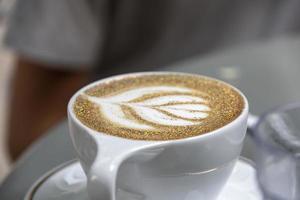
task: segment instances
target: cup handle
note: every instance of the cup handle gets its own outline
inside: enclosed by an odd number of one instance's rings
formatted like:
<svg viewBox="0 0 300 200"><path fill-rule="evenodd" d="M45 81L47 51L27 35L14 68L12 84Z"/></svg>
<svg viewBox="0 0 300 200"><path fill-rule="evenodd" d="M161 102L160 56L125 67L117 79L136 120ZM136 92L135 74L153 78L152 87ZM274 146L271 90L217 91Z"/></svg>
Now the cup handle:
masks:
<svg viewBox="0 0 300 200"><path fill-rule="evenodd" d="M93 165L90 169L89 173L87 175L87 188L89 196L92 200L115 200L116 198L116 180L118 171L120 164L113 161L109 163L97 163Z"/></svg>
<svg viewBox="0 0 300 200"><path fill-rule="evenodd" d="M113 138L110 136L99 136L99 133L98 136L94 136L94 142L97 143L97 148L94 160L91 164L86 170L87 180L87 188L89 196L91 200L116 200L116 182L118 174L119 168L122 164L126 160L141 153L140 151L147 152L140 155L144 160L139 159L135 162L140 162L152 159L161 153L161 151L150 151L150 154L147 150L157 145L152 143L142 141L136 142L135 141L125 142L122 140Z"/></svg>

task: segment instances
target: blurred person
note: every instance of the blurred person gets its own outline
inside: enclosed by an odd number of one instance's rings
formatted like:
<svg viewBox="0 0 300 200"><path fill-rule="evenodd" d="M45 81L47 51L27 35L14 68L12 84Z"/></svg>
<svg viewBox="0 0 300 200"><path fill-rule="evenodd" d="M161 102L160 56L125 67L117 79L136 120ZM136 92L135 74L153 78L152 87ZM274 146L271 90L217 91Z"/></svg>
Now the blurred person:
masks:
<svg viewBox="0 0 300 200"><path fill-rule="evenodd" d="M264 38L299 32L300 1L292 0L281 1L267 0L225 0L221 1L213 0L154 0L148 1L130 0L19 0L16 5L6 37L6 42L17 54L16 70L12 82L9 125L9 136L8 145L11 158L16 160L23 150L48 129L66 117L66 107L69 99L73 93L92 79L99 79L114 74L135 71L143 71L170 64L178 60L210 52L222 48Z"/></svg>

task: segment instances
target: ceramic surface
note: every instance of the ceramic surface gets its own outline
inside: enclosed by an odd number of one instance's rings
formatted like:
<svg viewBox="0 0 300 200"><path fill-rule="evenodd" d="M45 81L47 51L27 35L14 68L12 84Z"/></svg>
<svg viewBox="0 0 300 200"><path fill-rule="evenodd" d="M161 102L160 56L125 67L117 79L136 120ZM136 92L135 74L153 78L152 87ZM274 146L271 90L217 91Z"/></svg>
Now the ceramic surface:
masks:
<svg viewBox="0 0 300 200"><path fill-rule="evenodd" d="M25 200L89 200L86 188L86 177L79 163L80 162L72 162L63 165L51 171L46 174L39 180L35 184L28 193ZM240 159L235 166L233 171L229 179L221 193L217 199L220 200L263 200L262 196L258 187L256 180L256 172L253 166L246 161ZM187 197L182 200L188 200L196 198L198 199L202 199L202 195L199 193L191 191ZM125 194L122 200L131 200L129 196L127 198ZM215 191L209 191L212 193Z"/></svg>
<svg viewBox="0 0 300 200"><path fill-rule="evenodd" d="M223 127L206 134L188 138L176 140L160 141L151 141L131 140L112 136L92 130L84 125L78 120L73 112L73 105L77 96L89 88L103 82L109 81L113 79L119 79L128 74L125 74L94 82L78 91L71 99L68 106L68 114L70 134L79 159L84 171L87 176L87 190L92 200L99 200L100 194L104 200L115 200L119 198L125 199L125 197L132 200L181 200L185 199L192 200L199 200L199 193L203 199L210 200L215 200L218 195L224 186L241 152L246 131L248 110L248 105L247 100L241 92L236 89L244 99L245 106L239 117ZM151 74L164 73L162 72L149 72ZM173 72L163 72L168 74ZM190 195L197 194L196 196Z"/></svg>

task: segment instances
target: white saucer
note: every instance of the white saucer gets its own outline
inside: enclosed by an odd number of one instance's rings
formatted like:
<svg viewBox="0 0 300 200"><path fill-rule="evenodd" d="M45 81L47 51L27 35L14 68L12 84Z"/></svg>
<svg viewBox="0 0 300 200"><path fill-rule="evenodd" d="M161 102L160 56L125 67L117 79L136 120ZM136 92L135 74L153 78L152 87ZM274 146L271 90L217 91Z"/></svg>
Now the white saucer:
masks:
<svg viewBox="0 0 300 200"><path fill-rule="evenodd" d="M86 178L84 174L78 161L71 161L60 166L48 172L35 183L26 195L25 200L89 200L86 190ZM257 184L256 179L256 172L254 167L250 164L251 163L242 157L237 163L229 180L220 195L219 200L261 200L263 199Z"/></svg>

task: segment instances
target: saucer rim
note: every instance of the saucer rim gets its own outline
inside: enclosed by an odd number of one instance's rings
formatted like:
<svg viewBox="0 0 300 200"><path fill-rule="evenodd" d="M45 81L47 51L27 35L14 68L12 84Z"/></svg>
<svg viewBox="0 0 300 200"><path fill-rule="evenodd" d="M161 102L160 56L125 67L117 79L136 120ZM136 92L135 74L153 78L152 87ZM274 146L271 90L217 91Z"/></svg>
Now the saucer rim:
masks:
<svg viewBox="0 0 300 200"><path fill-rule="evenodd" d="M45 173L39 178L35 181L26 194L24 199L22 200L33 200L35 194L40 187L41 186L53 175L66 167L71 166L71 165L76 163L80 161L77 159L73 159L68 161L67 161L53 168L47 172ZM237 162L241 161L246 163L250 165L256 170L256 166L254 162L254 161L242 156L238 156L240 157L237 160Z"/></svg>
<svg viewBox="0 0 300 200"><path fill-rule="evenodd" d="M40 187L41 186L53 175L66 167L67 167L80 161L77 159L73 159L68 161L67 161L53 168L46 172L31 185L33 186L30 187L23 200L33 200L33 198L35 194Z"/></svg>

